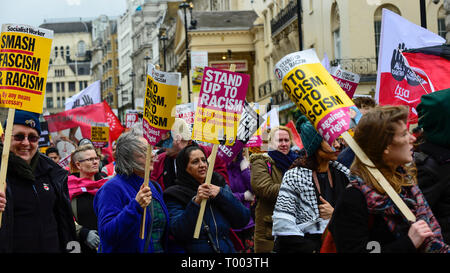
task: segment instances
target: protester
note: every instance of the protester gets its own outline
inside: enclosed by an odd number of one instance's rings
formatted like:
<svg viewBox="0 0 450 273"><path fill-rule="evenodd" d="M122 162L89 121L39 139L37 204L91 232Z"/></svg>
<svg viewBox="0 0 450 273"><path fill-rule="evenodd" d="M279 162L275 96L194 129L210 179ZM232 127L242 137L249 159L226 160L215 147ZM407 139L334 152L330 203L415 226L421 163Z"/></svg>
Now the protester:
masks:
<svg viewBox="0 0 450 273"><path fill-rule="evenodd" d="M67 172L59 166L52 160L38 152L38 142L41 131L40 129L39 114L24 111L16 110L13 123L12 134L6 181L6 194L0 195L0 209L3 208L2 223L0 230L0 252L31 253L49 253L66 252L68 243L76 240L75 228L69 200L67 185ZM5 138L3 134L0 148L2 151Z"/></svg>
<svg viewBox="0 0 450 273"><path fill-rule="evenodd" d="M450 109L448 105L450 101L450 89L447 89L422 96L421 101L417 108L419 119L419 128L422 129L421 137L424 141L418 145L415 155L415 161L418 172L417 174L418 184L441 227L444 240L448 245L450 242Z"/></svg>
<svg viewBox="0 0 450 273"><path fill-rule="evenodd" d="M222 176L214 172L210 184L205 184L208 166L206 154L200 146L195 144L187 146L179 152L176 159L177 177L175 181L175 185L170 187L164 191L164 196L170 215L170 230L178 245L182 246L188 253L232 253L236 251L229 236L230 228L237 229L243 228L249 223L250 217L250 211L235 198L225 180ZM199 213L202 200L207 200L204 214L202 226L198 240L193 238L196 224Z"/></svg>
<svg viewBox="0 0 450 273"><path fill-rule="evenodd" d="M358 109L361 113L362 115L366 114L369 110L373 108L377 105L374 99L370 97L364 97L357 97L353 99L353 101ZM354 151L348 146L344 148L343 148L341 152L338 156L338 157L337 161L342 164L348 168L350 168L351 165L354 160L355 156L355 155Z"/></svg>
<svg viewBox="0 0 450 273"><path fill-rule="evenodd" d="M97 252L99 242L99 238L97 230L97 218L94 211L93 202L95 195L99 188L108 180L102 179L98 172L98 167L100 158L92 145L86 144L78 147L71 155L71 164L75 165L78 171L76 174L68 176L68 185L73 215L75 216L77 234L81 247L81 253L93 253Z"/></svg>
<svg viewBox="0 0 450 273"><path fill-rule="evenodd" d="M162 134L161 139L154 147L159 149L157 153L159 154L164 152L169 148L172 146L173 139L171 135L170 130L168 133Z"/></svg>
<svg viewBox="0 0 450 273"><path fill-rule="evenodd" d="M116 145L116 141L113 141L112 144L112 161L102 168L101 173L103 177L108 178L112 178L115 174L115 159Z"/></svg>
<svg viewBox="0 0 450 273"><path fill-rule="evenodd" d="M272 217L273 211L277 198L284 173L288 170L291 165L299 155L291 150L292 142L292 134L289 128L283 126L279 126L271 130L269 138L269 153L260 154L252 154L250 158L251 170L251 186L256 197L255 222L254 243L255 253L265 253L273 251L274 241L272 234Z"/></svg>
<svg viewBox="0 0 450 273"><path fill-rule="evenodd" d="M250 169L249 162L243 155L243 151L241 151L231 162L227 164L228 175L230 182L230 187L233 194L244 206L251 210L253 205L255 201L255 196L252 191L251 186L251 173ZM252 217L250 217L250 221L245 228L235 230L237 236L238 236L244 247L243 252L249 253L254 252L254 222Z"/></svg>
<svg viewBox="0 0 450 273"><path fill-rule="evenodd" d="M273 234L275 238L274 252L281 253L312 253L320 251L322 241L321 237L332 215L336 201L348 183L349 170L344 166L336 161L339 151L340 143L335 139L332 147L318 134L312 124L307 119L305 115L298 119L296 125L306 151L306 156L298 158L284 176L273 214Z"/></svg>
<svg viewBox="0 0 450 273"><path fill-rule="evenodd" d="M355 131L354 139L416 217L417 221L411 224L401 214L380 184L369 172L366 166L356 157L351 169L350 186L345 189L335 208L329 228L333 237L337 252L366 252L373 250L372 245L375 242L377 251L384 252L449 252L449 247L443 243L439 224L436 220L422 193L416 184L415 170L411 163L413 159L412 154L413 143L416 139L409 132L406 125L408 114L408 108L403 106L384 106L374 108L362 117Z"/></svg>
<svg viewBox="0 0 450 273"><path fill-rule="evenodd" d="M183 119L175 118L175 121L172 127L171 134L173 139L171 147L166 149L166 151L157 156L154 163L154 169L151 175L151 179L158 182L162 188L164 190L173 185L176 177L175 160L178 153L187 146L192 143L191 133L188 124ZM223 160L217 157L214 166L214 171L218 173L224 177L227 183L229 183L226 164ZM211 156L212 148L204 145L200 145L205 152L207 156Z"/></svg>
<svg viewBox="0 0 450 273"><path fill-rule="evenodd" d="M82 138L78 143L77 147L85 145L91 145L95 147L95 150L98 155L99 155L100 159L99 166L98 164L99 170L99 174L103 177L105 177L105 175L101 172L102 168L108 164L108 160L107 159L102 153L101 148L97 148L91 140L87 138Z"/></svg>
<svg viewBox="0 0 450 273"><path fill-rule="evenodd" d="M61 159L60 155L59 154L58 149L54 147L50 147L45 151L47 156L52 159L55 163L58 163Z"/></svg>
<svg viewBox="0 0 450 273"><path fill-rule="evenodd" d="M135 128L123 134L118 138L116 146L116 175L103 185L97 193L94 200L94 210L98 218L98 229L100 237L99 252L108 253L160 253L168 251L168 237L169 215L162 194L162 190L156 182L150 181L148 187L144 184L146 157L148 143L142 135L142 131ZM144 239L140 239L140 228L143 211L146 206L145 230ZM151 164L149 169L151 172L153 168Z"/></svg>

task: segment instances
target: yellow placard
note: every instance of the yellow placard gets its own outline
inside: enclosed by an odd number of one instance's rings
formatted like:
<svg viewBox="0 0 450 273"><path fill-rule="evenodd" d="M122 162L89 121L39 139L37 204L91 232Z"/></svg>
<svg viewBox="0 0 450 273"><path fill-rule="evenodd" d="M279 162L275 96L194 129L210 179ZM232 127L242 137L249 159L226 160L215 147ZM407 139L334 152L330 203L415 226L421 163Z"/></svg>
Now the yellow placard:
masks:
<svg viewBox="0 0 450 273"><path fill-rule="evenodd" d="M145 95L143 119L144 137L146 138L150 145L156 145L161 138L162 134L168 131L170 131L175 119L172 115L172 111L176 106L178 89L180 76L175 73L169 73L156 70L154 66L150 64L148 70L146 91Z"/></svg>
<svg viewBox="0 0 450 273"><path fill-rule="evenodd" d="M92 126L91 129L91 141L94 142L103 143L107 143L109 140L109 127L97 126Z"/></svg>
<svg viewBox="0 0 450 273"><path fill-rule="evenodd" d="M344 93L339 85L331 77L322 64L318 63L306 64L295 68L288 73L284 78L282 82L284 89L288 94L291 100L296 103L301 112L305 114L317 129L318 122L324 118L327 115L335 110L346 107L350 107L354 105L353 101Z"/></svg>
<svg viewBox="0 0 450 273"><path fill-rule="evenodd" d="M47 76L53 36L53 31L24 25L18 25L8 24L2 26L0 42L0 107L11 108L23 110L38 113L42 113L45 93Z"/></svg>

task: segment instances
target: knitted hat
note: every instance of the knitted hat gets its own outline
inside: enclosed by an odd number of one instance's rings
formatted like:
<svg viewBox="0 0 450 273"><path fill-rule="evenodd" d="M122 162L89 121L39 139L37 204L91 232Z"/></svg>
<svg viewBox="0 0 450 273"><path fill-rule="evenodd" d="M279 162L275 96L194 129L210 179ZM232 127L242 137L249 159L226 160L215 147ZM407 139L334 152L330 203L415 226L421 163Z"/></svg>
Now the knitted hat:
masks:
<svg viewBox="0 0 450 273"><path fill-rule="evenodd" d="M417 108L419 119L419 127L423 128L425 139L430 142L450 149L450 109L449 105L450 99L450 89L438 91L422 96L421 101Z"/></svg>
<svg viewBox="0 0 450 273"><path fill-rule="evenodd" d="M17 124L26 126L35 129L39 135L41 134L41 130L39 118L40 114L37 113L20 110L15 110L14 120L13 124ZM5 120L3 127L6 128L6 122Z"/></svg>
<svg viewBox="0 0 450 273"><path fill-rule="evenodd" d="M310 156L314 154L319 148L323 139L322 138L317 132L306 116L302 115L303 116L300 116L296 122L296 128L299 133L300 133L301 139L308 156Z"/></svg>

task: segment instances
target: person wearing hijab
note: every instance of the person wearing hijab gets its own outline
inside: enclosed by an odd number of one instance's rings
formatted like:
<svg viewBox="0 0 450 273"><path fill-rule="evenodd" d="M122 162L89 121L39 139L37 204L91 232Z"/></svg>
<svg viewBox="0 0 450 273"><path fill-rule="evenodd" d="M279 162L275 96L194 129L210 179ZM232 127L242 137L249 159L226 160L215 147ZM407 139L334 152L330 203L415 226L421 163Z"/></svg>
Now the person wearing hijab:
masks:
<svg viewBox="0 0 450 273"><path fill-rule="evenodd" d="M254 247L255 253L268 253L273 251L274 241L272 234L272 215L284 173L288 170L291 165L298 156L298 154L291 150L292 142L292 134L289 128L284 126L280 126L272 129L270 133L269 144L270 151L268 153L252 154L250 158L251 170L251 186L255 195L257 200L256 204L255 215Z"/></svg>
<svg viewBox="0 0 450 273"><path fill-rule="evenodd" d="M232 242L229 236L230 228L237 229L245 227L249 223L250 217L250 210L245 207L234 195L222 176L217 173L213 172L210 185L205 183L208 167L207 157L203 149L195 144L191 144L182 149L179 153L176 158L177 177L174 185L168 188L164 192L164 198L168 208L170 217L170 234L174 237L176 244L184 248L187 253L232 253L236 252ZM193 238L202 200L207 200L200 234L198 239Z"/></svg>

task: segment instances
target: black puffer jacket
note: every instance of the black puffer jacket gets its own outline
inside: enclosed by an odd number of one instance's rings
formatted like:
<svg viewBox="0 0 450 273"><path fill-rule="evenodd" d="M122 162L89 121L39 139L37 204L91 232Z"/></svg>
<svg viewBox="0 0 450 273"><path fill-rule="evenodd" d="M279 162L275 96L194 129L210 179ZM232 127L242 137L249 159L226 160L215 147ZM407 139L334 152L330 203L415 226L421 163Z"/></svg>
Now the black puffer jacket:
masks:
<svg viewBox="0 0 450 273"><path fill-rule="evenodd" d="M36 253L51 252L66 252L70 241L76 241L75 227L68 194L67 179L68 173L49 158L37 152L30 165L10 152L8 165L6 195L7 203L2 216L2 224L0 230L0 253L17 252L32 252ZM4 145L0 145L1 151Z"/></svg>
<svg viewBox="0 0 450 273"><path fill-rule="evenodd" d="M450 149L430 143L424 143L419 146L419 152L415 152L415 161L418 172L418 184L440 225L445 243L450 244Z"/></svg>

